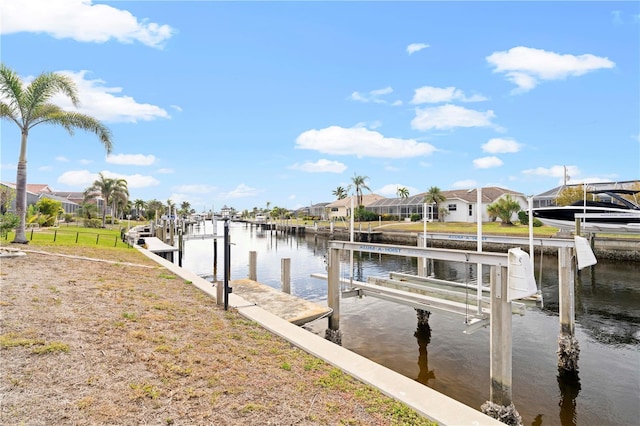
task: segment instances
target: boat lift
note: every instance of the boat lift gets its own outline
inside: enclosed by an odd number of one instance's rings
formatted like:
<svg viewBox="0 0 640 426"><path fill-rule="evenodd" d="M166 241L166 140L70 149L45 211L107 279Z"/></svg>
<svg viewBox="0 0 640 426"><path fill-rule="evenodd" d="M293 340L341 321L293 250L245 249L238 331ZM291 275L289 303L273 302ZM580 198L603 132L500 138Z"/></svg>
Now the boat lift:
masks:
<svg viewBox="0 0 640 426"><path fill-rule="evenodd" d="M332 310L326 336L339 336L340 298L368 295L409 305L422 310L437 310L445 313L465 316L466 334L486 326L490 326L490 372L491 378L490 405L498 407L500 411L509 411L512 406L512 313L525 313L522 300L537 295L538 291L533 272L533 263L528 253L519 248L510 248L507 253L471 251L365 243L331 241L328 246L328 272L326 276L314 275L328 280L328 305ZM463 284L425 277L392 275L388 278L372 278L365 283L340 278L340 252L346 250L351 253L355 251L458 262L490 266L490 280L488 293L477 281L476 299L477 309L474 313L468 297L472 290L467 282ZM568 364L568 368L577 368L577 361L566 354L579 352L574 336L573 281L572 250L577 260L579 269L595 264L596 260L586 239L576 236L572 247L559 247L560 320L561 324L560 342L564 342L559 351L559 365Z"/></svg>

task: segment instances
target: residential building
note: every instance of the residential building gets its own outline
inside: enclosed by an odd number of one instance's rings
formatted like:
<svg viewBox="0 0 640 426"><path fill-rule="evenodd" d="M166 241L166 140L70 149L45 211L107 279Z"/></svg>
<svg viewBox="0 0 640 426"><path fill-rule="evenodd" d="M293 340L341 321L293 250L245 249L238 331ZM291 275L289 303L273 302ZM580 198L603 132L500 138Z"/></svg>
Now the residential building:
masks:
<svg viewBox="0 0 640 426"><path fill-rule="evenodd" d="M350 217L350 213L353 197L353 203L354 209L358 207L358 200L356 196L349 197L329 203L325 207L329 219L341 217ZM362 196L362 204L366 209L375 202L386 198L376 194L366 194Z"/></svg>

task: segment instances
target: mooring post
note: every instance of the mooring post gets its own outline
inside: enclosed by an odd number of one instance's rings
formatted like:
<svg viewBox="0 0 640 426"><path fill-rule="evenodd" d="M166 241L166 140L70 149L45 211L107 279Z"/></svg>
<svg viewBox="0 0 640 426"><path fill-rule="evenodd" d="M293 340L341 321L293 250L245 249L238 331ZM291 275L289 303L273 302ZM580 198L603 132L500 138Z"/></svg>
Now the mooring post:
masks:
<svg viewBox="0 0 640 426"><path fill-rule="evenodd" d="M339 328L340 316L340 276L339 272L340 268L339 257L339 249L331 248L328 254L328 306L332 311L331 315L328 318L328 328L325 334L325 338L335 343L341 344L341 336Z"/></svg>
<svg viewBox="0 0 640 426"><path fill-rule="evenodd" d="M249 277L248 277L250 280L257 281L257 252L255 251L250 251L249 254Z"/></svg>
<svg viewBox="0 0 640 426"><path fill-rule="evenodd" d="M508 290L508 268L501 266L492 266L490 273L490 290L491 294L490 313L490 401L485 402L481 407L482 412L492 417L500 420L510 425L522 425L522 419L512 402L512 313L511 304L508 300L507 294Z"/></svg>
<svg viewBox="0 0 640 426"><path fill-rule="evenodd" d="M224 226L224 307L225 311L228 310L229 296L233 289L229 286L230 274L230 267L231 263L230 259L231 255L231 251L229 231L229 219L225 219Z"/></svg>
<svg viewBox="0 0 640 426"><path fill-rule="evenodd" d="M560 331L558 342L558 365L559 369L569 372L578 372L579 345L575 335L575 275L573 257L573 249L570 247L563 247L558 250L559 284L559 309Z"/></svg>
<svg viewBox="0 0 640 426"><path fill-rule="evenodd" d="M291 258L281 258L281 278L282 290L284 293L291 294L290 273Z"/></svg>

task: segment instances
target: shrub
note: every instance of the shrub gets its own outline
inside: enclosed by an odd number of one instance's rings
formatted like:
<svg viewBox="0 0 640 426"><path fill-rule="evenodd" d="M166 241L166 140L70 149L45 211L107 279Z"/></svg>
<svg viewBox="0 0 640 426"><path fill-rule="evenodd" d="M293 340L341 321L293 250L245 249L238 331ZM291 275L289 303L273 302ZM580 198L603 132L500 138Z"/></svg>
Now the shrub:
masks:
<svg viewBox="0 0 640 426"><path fill-rule="evenodd" d="M529 216L527 212L522 210L518 212L518 216L519 220L522 225L528 225L529 223Z"/></svg>
<svg viewBox="0 0 640 426"><path fill-rule="evenodd" d="M398 221L399 219L400 218L396 215L390 214L383 214L381 218L382 221Z"/></svg>
<svg viewBox="0 0 640 426"><path fill-rule="evenodd" d="M378 220L378 215L375 213L365 210L364 206L360 208L356 209L354 219L357 221L373 221Z"/></svg>
<svg viewBox="0 0 640 426"><path fill-rule="evenodd" d="M20 221L18 216L13 213L7 211L7 213L0 215L0 236L6 237L8 232L18 226Z"/></svg>
<svg viewBox="0 0 640 426"><path fill-rule="evenodd" d="M102 227L102 223L101 219L85 219L83 223L85 227L90 228L100 228Z"/></svg>
<svg viewBox="0 0 640 426"><path fill-rule="evenodd" d="M410 217L411 222L417 222L421 220L422 218L422 216L421 215L417 213L412 213Z"/></svg>

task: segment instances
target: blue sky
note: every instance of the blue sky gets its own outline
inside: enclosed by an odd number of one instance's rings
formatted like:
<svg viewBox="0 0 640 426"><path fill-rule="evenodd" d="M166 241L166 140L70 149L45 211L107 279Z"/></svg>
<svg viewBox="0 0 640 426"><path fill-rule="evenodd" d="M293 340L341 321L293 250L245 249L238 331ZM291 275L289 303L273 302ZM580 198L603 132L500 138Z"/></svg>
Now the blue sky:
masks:
<svg viewBox="0 0 640 426"><path fill-rule="evenodd" d="M366 176L372 192L394 198L398 187L406 187L413 196L435 185L444 190L496 185L533 196L561 184L566 166L571 183L640 179L640 7L638 2L235 2L179 1L1 0L1 60L27 80L44 71L68 72L78 84L82 111L101 119L113 131L114 149L109 158L95 136L79 131L72 138L62 129L41 125L30 131L28 151L28 183L45 183L60 191L83 191L99 174L127 179L132 199L186 201L199 211L230 206L238 210L279 206L291 209L336 199L331 193L339 186L347 187L354 175ZM20 138L16 125L1 122L1 180L14 183ZM64 98L54 100L65 108L73 108Z"/></svg>

